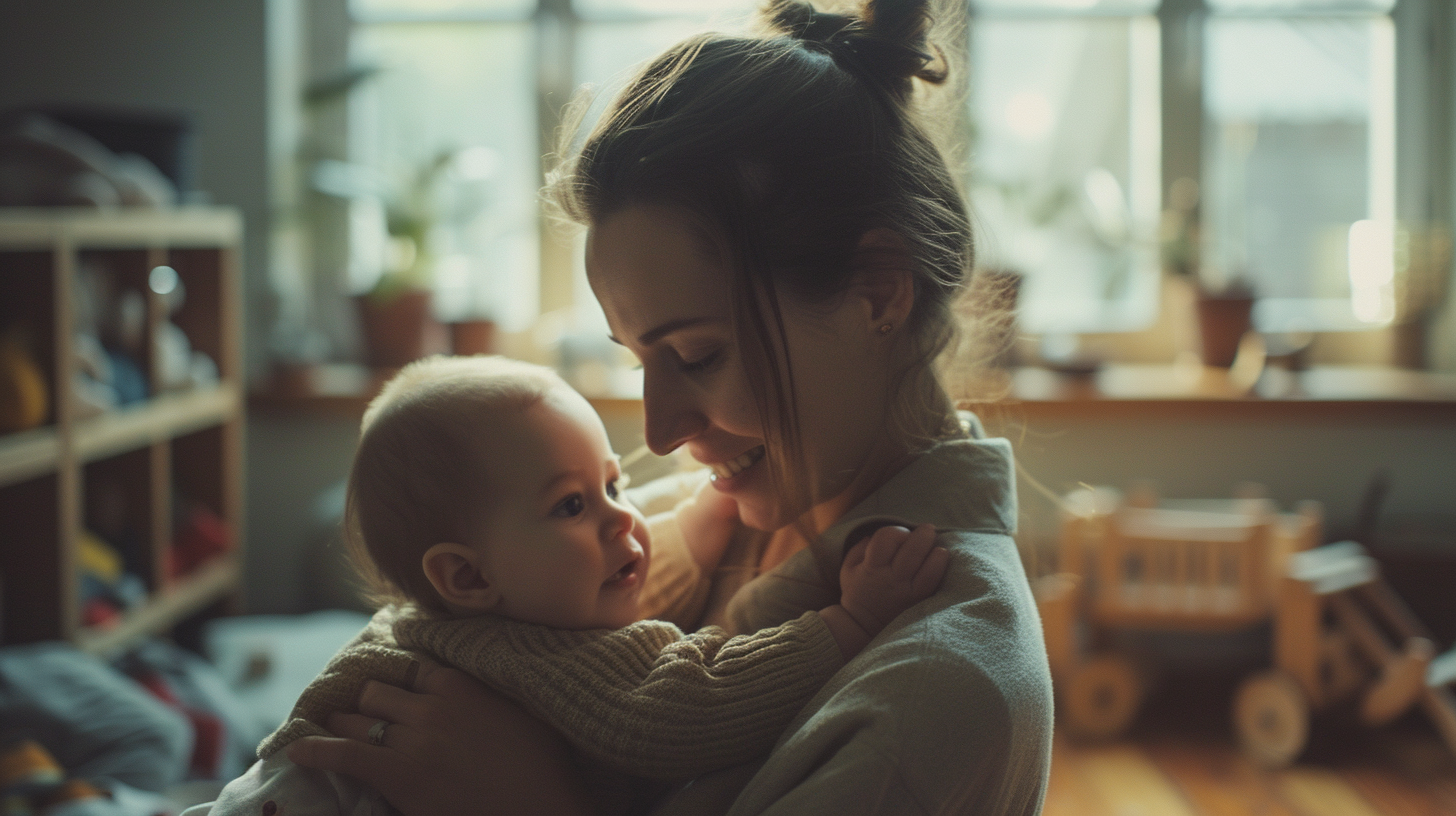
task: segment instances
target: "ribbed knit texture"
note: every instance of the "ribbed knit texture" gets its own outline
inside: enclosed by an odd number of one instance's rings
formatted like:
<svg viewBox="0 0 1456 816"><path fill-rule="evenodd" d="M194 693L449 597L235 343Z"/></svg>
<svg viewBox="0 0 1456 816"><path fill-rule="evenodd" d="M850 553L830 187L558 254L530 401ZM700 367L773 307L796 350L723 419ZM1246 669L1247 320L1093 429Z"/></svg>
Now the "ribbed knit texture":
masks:
<svg viewBox="0 0 1456 816"><path fill-rule="evenodd" d="M342 649L301 696L289 721L259 745L259 756L265 758L296 738L329 734L322 726L331 711L353 711L364 682L371 679L405 686L414 650L471 674L520 703L561 732L582 755L610 770L648 778L680 779L765 756L789 722L844 663L836 642L818 614L811 611L784 625L733 638L713 626L687 636L671 623L644 620L619 630L562 630L487 616L443 620L391 607L379 611L362 633Z"/></svg>

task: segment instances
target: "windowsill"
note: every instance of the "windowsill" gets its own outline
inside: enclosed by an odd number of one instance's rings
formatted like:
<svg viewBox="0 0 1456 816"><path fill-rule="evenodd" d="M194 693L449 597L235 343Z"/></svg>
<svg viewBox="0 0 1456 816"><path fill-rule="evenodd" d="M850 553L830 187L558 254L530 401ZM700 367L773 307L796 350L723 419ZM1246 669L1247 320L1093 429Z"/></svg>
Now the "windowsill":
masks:
<svg viewBox="0 0 1456 816"><path fill-rule="evenodd" d="M1241 386L1228 370L1192 365L1109 364L1091 375L1072 375L1034 367L1016 368L985 389L987 393L1005 395L987 400L992 410L1038 418L1071 415L1121 417L1150 414L1215 416L1236 419L1337 415L1397 415L1456 423L1456 375L1375 367L1317 367L1297 373L1268 367L1251 388ZM374 371L358 365L332 364L296 370L285 380L277 379L249 398L249 407L258 411L357 419L391 371ZM640 391L615 393L592 393L587 395L600 412L620 413L640 411Z"/></svg>
<svg viewBox="0 0 1456 816"><path fill-rule="evenodd" d="M1377 367L1316 367L1295 373L1276 367L1266 368L1251 385L1240 381L1237 372L1198 365L1115 364L1086 375L1072 375L1034 367L1012 370L993 392L1005 395L992 401L997 408L1023 412L1029 417L1068 415L1192 414L1246 419L1350 414L1399 415L1456 422L1456 375Z"/></svg>

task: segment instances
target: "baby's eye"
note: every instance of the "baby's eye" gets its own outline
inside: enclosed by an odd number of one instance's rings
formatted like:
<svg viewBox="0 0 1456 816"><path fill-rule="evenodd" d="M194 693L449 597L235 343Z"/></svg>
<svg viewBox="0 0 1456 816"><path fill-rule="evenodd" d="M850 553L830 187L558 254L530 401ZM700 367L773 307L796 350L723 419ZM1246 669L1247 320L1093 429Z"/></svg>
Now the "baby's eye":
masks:
<svg viewBox="0 0 1456 816"><path fill-rule="evenodd" d="M606 489L606 493L610 499L616 500L619 495L618 480L614 479L607 482Z"/></svg>
<svg viewBox="0 0 1456 816"><path fill-rule="evenodd" d="M574 493L564 498L551 509L549 515L554 518L572 518L584 511L584 499L580 493Z"/></svg>

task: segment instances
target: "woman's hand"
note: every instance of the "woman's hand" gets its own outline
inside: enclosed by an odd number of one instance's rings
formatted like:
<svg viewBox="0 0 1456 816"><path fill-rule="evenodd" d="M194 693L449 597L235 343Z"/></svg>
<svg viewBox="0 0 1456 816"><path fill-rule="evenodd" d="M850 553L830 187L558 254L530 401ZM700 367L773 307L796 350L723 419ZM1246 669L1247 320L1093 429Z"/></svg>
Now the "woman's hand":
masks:
<svg viewBox="0 0 1456 816"><path fill-rule="evenodd" d="M341 773L370 785L407 816L443 816L449 814L586 814L592 811L566 743L558 733L469 675L423 660L412 692L370 680L359 699L359 714L332 714L326 726L341 738L306 738L288 747L288 757L298 765ZM381 721L388 723L381 746L369 742L369 729Z"/></svg>

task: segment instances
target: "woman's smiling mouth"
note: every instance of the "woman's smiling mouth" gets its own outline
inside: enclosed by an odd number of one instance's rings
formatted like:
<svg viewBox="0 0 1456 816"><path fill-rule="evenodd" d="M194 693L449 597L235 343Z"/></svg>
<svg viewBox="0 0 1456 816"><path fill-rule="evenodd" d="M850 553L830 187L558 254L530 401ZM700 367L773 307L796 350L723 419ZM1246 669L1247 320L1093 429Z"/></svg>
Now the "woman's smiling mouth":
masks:
<svg viewBox="0 0 1456 816"><path fill-rule="evenodd" d="M765 448L762 444L731 460L720 463L710 464L714 481L731 479L762 459L765 453Z"/></svg>

